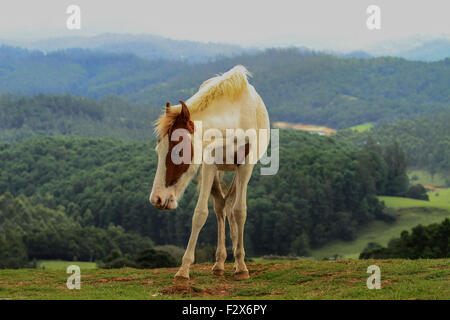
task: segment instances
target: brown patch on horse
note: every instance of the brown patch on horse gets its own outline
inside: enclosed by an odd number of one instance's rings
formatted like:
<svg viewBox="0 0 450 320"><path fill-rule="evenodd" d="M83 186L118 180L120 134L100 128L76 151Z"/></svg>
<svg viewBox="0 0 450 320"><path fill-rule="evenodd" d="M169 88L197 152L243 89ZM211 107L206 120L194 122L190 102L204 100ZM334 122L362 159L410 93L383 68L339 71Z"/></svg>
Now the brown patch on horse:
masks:
<svg viewBox="0 0 450 320"><path fill-rule="evenodd" d="M168 152L166 156L166 188L176 183L183 173L187 171L190 165L189 163L185 163L177 164L173 163L171 155L174 147L182 141L172 141L171 138L173 132L178 129L183 129L187 130L190 134L194 134L194 125L190 118L190 114L188 109L184 102L180 101L182 105L181 111L174 119L173 124L169 127L167 132L169 140L169 145ZM194 150L193 148L192 141L190 141L191 149L191 161L193 158L193 154ZM190 135L183 135L180 137L184 140L185 139L190 139ZM166 109L169 113L170 104L167 104ZM181 150L180 156L184 156L183 155Z"/></svg>
<svg viewBox="0 0 450 320"><path fill-rule="evenodd" d="M236 164L238 166L244 163L245 163L245 159L248 155L250 150L250 144L248 143L246 143L244 147L245 148L244 157L240 156L238 159L238 155L241 155L242 153L242 151L240 151L243 147L241 146L234 154L234 164Z"/></svg>

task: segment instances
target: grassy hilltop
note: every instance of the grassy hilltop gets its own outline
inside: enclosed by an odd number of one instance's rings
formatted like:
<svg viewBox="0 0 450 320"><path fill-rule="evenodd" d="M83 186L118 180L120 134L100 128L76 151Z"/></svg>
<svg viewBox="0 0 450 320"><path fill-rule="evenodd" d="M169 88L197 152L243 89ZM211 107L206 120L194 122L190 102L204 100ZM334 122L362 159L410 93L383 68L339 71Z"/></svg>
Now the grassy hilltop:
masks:
<svg viewBox="0 0 450 320"><path fill-rule="evenodd" d="M312 252L313 256L317 258L329 257L337 254L346 258L358 258L360 254L369 242L377 242L385 247L393 237L398 237L403 230L409 230L419 224L426 225L442 222L446 218L450 218L450 188L428 192L429 201L419 200L400 197L380 196L379 199L385 202L386 206L396 208L396 222L373 221L368 223L359 229L355 240L349 241L335 240Z"/></svg>
<svg viewBox="0 0 450 320"><path fill-rule="evenodd" d="M127 268L110 270L81 268L81 290L69 290L66 286L67 275L64 268L44 269L0 270L0 299L284 299L450 299L450 259L418 260L354 260L320 261L303 259L297 260L256 261L248 264L251 280L235 281L232 277L232 265L227 263L225 277L217 277L212 274L210 264L197 264L193 266L189 286L175 286L172 280L177 268L168 268L147 270ZM365 284L369 275L366 271L369 265L378 265L381 270L381 290L369 290Z"/></svg>

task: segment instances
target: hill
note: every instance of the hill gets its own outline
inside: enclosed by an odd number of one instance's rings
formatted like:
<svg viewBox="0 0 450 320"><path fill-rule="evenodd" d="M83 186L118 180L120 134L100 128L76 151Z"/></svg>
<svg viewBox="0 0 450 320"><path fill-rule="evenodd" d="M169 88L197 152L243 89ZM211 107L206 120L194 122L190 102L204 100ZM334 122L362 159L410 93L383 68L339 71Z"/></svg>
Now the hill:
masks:
<svg viewBox="0 0 450 320"><path fill-rule="evenodd" d="M238 45L211 42L207 43L194 41L176 40L152 34L135 34L105 33L93 36L78 36L59 38L58 37L24 41L0 39L0 43L13 46L18 46L29 49L47 52L75 48L98 50L110 53L130 53L146 59L159 59L182 60L193 62L203 62L226 56L227 57L244 53L261 51L256 48L245 48ZM376 56L391 56L404 58L410 60L423 61L427 62L443 60L449 56L450 48L450 40L446 37L415 36L401 39L378 42L366 48L345 53L333 52L334 54L351 58L370 58ZM269 43L261 43L262 47L285 47L292 43L298 43L301 39L291 39L291 41L273 41ZM309 50L302 45L301 50Z"/></svg>
<svg viewBox="0 0 450 320"><path fill-rule="evenodd" d="M431 112L428 114L413 120L404 120L373 127L369 130L359 131L354 128L349 128L352 130L343 130L338 133L338 139L349 140L359 146L365 145L369 139L381 144L396 141L402 145L408 159L408 165L412 168L419 168L428 170L432 175L436 173L442 173L445 178L450 171L450 110L445 112L435 113Z"/></svg>
<svg viewBox="0 0 450 320"><path fill-rule="evenodd" d="M331 241L322 247L312 251L312 255L317 258L323 258L338 255L348 258L357 258L369 242L375 242L383 246L387 246L390 240L400 236L401 232L405 230L409 231L414 227L420 224L425 226L434 223L440 223L446 218L450 218L450 189L442 189L438 191L428 191L430 201L425 201L407 198L382 196L378 198L385 203L387 207L395 209L396 222L374 221L370 222L360 228L357 232L355 239L352 241L340 241L342 240Z"/></svg>
<svg viewBox="0 0 450 320"><path fill-rule="evenodd" d="M413 48L398 52L398 56L411 60L430 61L436 61L444 59L450 56L450 39L434 39L420 44Z"/></svg>
<svg viewBox="0 0 450 320"><path fill-rule="evenodd" d="M107 33L94 36L85 36L41 39L32 41L22 41L0 40L3 44L18 46L29 49L47 52L61 50L77 48L101 51L108 53L121 54L125 53L132 54L145 59L154 60L163 59L194 62L203 62L215 59L219 57L230 56L241 54L245 51L258 51L255 49L245 49L237 45L226 44L209 42L209 43L181 40L175 40L151 34L122 34Z"/></svg>
<svg viewBox="0 0 450 320"><path fill-rule="evenodd" d="M379 123L412 118L439 111L448 110L450 73L450 59L431 63L415 62L386 57L369 59L341 58L331 55L295 49L267 50L263 52L218 59L212 62L195 64L180 61L158 60L146 60L130 54L112 54L79 49L72 49L46 53L2 46L0 50L0 93L4 92L28 94L45 93L67 93L98 98L110 95L119 95L131 100L161 107L167 101L173 102L190 97L203 81L238 64L246 65L254 75L252 82L265 101L272 120L316 124L339 129L367 122Z"/></svg>
<svg viewBox="0 0 450 320"><path fill-rule="evenodd" d="M149 238L124 232L123 228L111 225L106 229L96 228L89 224L89 216L92 220L92 214L83 215L86 219L82 219L76 207L72 205L65 208L55 203L54 199L49 195L43 198L36 196L29 198L22 196L15 198L10 194L0 195L0 268L16 268L33 265L32 261L36 259L79 259L83 261L89 261L104 260L113 249L118 249L125 254L133 255L142 250L153 247L153 243Z"/></svg>
<svg viewBox="0 0 450 320"><path fill-rule="evenodd" d="M140 141L153 139L152 122L160 113L160 109L144 104L136 104L116 96L111 96L96 100L86 97L67 95L37 95L33 96L4 94L0 98L0 141L10 142L36 136L57 136L61 135L87 137L111 137L126 140L135 140Z"/></svg>
<svg viewBox="0 0 450 320"><path fill-rule="evenodd" d="M376 42L364 49L373 56L392 56L401 57L410 60L429 62L443 60L450 57L450 38L446 35L437 36L425 35L416 35L400 39L392 39Z"/></svg>
<svg viewBox="0 0 450 320"><path fill-rule="evenodd" d="M212 274L210 264L196 264L191 267L191 279L188 287L173 286L173 277L177 268L165 269L142 270L129 268L108 270L88 269L81 269L81 290L70 290L66 288L67 275L64 269L56 270L23 269L19 270L0 270L0 299L22 299L26 300L47 299L77 300L82 299L144 299L149 300L172 299L278 299L282 300L299 299L385 299L390 300L405 299L450 299L450 287L448 283L450 272L448 268L450 259L406 260L395 259L391 260L349 260L327 261L303 260L260 261L248 263L251 279L239 282L232 280L232 265L226 264L225 277L217 277ZM379 265L381 272L381 290L369 290L365 284L369 276L366 272L368 265Z"/></svg>
<svg viewBox="0 0 450 320"><path fill-rule="evenodd" d="M22 194L55 209L60 205L85 225L107 229L111 224L121 226L128 232L150 237L157 244L173 244L184 247L189 236L191 218L197 198L194 184L189 187L178 208L169 214L157 210L147 202L156 165L155 141L143 142L126 142L107 138L97 139L88 139L73 137L37 137L9 144L0 144L0 194L8 192L17 198ZM335 238L347 240L353 239L358 228L374 219L391 219L375 196L386 185L391 185L390 179L397 180L397 176L387 175L384 160L375 153L365 153L346 144L337 142L333 137L314 136L304 132L282 131L280 139L280 166L278 174L273 176L261 176L259 164L254 170L248 193L248 211L246 241L246 250L251 256L273 253L307 255L310 248L316 248ZM210 218L202 232L199 247L216 244L216 216L210 209Z"/></svg>

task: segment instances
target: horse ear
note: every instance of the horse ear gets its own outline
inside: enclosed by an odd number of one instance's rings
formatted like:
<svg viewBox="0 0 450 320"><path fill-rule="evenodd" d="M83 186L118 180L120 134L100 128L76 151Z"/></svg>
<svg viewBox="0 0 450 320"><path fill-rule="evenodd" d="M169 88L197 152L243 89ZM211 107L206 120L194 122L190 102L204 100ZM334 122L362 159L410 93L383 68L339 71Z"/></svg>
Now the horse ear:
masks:
<svg viewBox="0 0 450 320"><path fill-rule="evenodd" d="M166 105L166 114L169 112L170 108L171 104L170 106L170 102L167 102Z"/></svg>
<svg viewBox="0 0 450 320"><path fill-rule="evenodd" d="M188 108L185 103L181 100L178 102L180 102L182 106L181 113L181 114L186 121L189 121L190 119L190 113Z"/></svg>

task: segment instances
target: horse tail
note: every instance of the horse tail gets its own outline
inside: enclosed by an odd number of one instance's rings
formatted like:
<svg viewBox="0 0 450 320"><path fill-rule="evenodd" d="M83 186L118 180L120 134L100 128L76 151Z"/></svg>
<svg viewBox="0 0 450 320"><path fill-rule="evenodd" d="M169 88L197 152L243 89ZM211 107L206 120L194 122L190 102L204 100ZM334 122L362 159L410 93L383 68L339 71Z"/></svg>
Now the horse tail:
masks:
<svg viewBox="0 0 450 320"><path fill-rule="evenodd" d="M224 176L224 172L222 171L218 171L214 179L212 188L213 192L216 191L220 193L224 199L228 197L231 193L235 191L236 179L236 173L234 173L233 179L230 185L226 184L223 178ZM200 168L197 178L197 192L200 192L202 180L202 171Z"/></svg>

